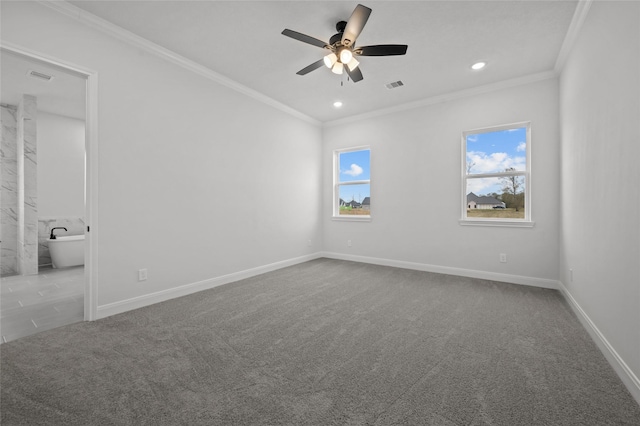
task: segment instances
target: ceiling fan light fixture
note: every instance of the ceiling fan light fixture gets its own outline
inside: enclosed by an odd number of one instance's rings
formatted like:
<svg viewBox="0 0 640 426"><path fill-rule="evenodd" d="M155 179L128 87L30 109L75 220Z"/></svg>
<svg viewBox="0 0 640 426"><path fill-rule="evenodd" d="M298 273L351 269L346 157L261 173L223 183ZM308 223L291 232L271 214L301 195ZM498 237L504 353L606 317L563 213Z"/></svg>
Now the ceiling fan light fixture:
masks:
<svg viewBox="0 0 640 426"><path fill-rule="evenodd" d="M343 48L340 52L340 60L343 64L347 64L351 61L353 57L353 53L347 48Z"/></svg>
<svg viewBox="0 0 640 426"><path fill-rule="evenodd" d="M327 68L331 69L333 66L337 61L337 57L335 53L332 53L324 57L324 63Z"/></svg>
<svg viewBox="0 0 640 426"><path fill-rule="evenodd" d="M329 42L289 29L284 29L281 34L304 43L324 49L326 55L296 73L298 75L305 75L325 65L335 74L342 75L345 71L348 75L347 81L352 81L356 83L362 80L363 76L355 56L392 56L405 55L409 46L400 44L387 44L364 46L356 46L356 41L368 20L372 10L365 6L358 4L351 15L348 21L339 21L336 25L337 33L330 37Z"/></svg>
<svg viewBox="0 0 640 426"><path fill-rule="evenodd" d="M352 71L358 67L359 63L355 58L352 58L347 64L349 71Z"/></svg>

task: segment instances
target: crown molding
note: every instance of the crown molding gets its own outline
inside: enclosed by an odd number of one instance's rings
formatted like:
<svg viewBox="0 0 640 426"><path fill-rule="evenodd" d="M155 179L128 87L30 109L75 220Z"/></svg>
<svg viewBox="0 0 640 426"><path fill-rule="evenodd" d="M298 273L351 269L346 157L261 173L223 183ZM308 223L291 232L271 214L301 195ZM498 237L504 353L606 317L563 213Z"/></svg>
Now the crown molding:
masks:
<svg viewBox="0 0 640 426"><path fill-rule="evenodd" d="M147 52L199 75L272 107L316 126L321 126L321 122L315 119L235 81L163 47L156 44L135 34L71 4L65 1L38 0L38 3L93 28L120 40L136 48L141 49Z"/></svg>
<svg viewBox="0 0 640 426"><path fill-rule="evenodd" d="M120 27L81 9L65 1L38 0L39 3L137 48L142 49L154 55L215 82L304 121L319 127L332 127L432 105L537 82L557 77L561 70L575 41L593 0L579 0L571 22L553 70L521 77L427 98L417 101L326 122L322 122L298 111L195 62L190 60Z"/></svg>
<svg viewBox="0 0 640 426"><path fill-rule="evenodd" d="M388 108L381 109L366 113L352 116L331 121L325 122L323 127L332 127L400 112L419 108L427 106L469 97L533 83L558 77L555 71L551 70L543 72L480 86L427 98L417 101L403 104Z"/></svg>
<svg viewBox="0 0 640 426"><path fill-rule="evenodd" d="M581 29L593 1L594 0L579 0L577 5L566 35L562 45L554 67L554 71L559 74L562 70L570 52L571 51Z"/></svg>

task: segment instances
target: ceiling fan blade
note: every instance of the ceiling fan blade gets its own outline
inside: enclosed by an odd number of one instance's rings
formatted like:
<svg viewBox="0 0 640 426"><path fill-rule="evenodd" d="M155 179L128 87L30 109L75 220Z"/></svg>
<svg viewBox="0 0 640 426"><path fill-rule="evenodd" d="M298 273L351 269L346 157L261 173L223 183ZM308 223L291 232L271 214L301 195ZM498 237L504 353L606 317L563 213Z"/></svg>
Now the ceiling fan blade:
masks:
<svg viewBox="0 0 640 426"><path fill-rule="evenodd" d="M288 29L282 31L283 36L284 35L305 43L310 44L321 48L325 48L329 45L323 41L307 35Z"/></svg>
<svg viewBox="0 0 640 426"><path fill-rule="evenodd" d="M324 58L323 58L311 64L297 72L296 74L300 75L304 75L321 67L324 65Z"/></svg>
<svg viewBox="0 0 640 426"><path fill-rule="evenodd" d="M353 45L364 27L370 15L372 10L365 6L358 4L350 17L344 30L341 42L345 46L349 46Z"/></svg>
<svg viewBox="0 0 640 426"><path fill-rule="evenodd" d="M350 70L348 66L345 66L344 69L354 83L361 81L363 78L363 76L359 66L354 69L355 70Z"/></svg>
<svg viewBox="0 0 640 426"><path fill-rule="evenodd" d="M405 55L408 47L407 45L390 44L386 45L361 46L356 48L354 53L363 56L384 56L401 55Z"/></svg>

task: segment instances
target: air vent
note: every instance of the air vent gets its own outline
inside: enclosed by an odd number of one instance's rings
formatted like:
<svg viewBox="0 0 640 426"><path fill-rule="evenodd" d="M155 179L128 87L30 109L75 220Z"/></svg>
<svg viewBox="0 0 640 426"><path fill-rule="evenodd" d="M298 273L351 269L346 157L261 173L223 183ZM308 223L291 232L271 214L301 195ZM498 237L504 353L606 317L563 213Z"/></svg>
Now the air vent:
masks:
<svg viewBox="0 0 640 426"><path fill-rule="evenodd" d="M405 84L401 81L397 81L395 82L389 83L385 85L388 89L392 89L403 86Z"/></svg>
<svg viewBox="0 0 640 426"><path fill-rule="evenodd" d="M38 71L30 70L27 74L28 76L44 81L51 81L54 77L50 75L39 72Z"/></svg>

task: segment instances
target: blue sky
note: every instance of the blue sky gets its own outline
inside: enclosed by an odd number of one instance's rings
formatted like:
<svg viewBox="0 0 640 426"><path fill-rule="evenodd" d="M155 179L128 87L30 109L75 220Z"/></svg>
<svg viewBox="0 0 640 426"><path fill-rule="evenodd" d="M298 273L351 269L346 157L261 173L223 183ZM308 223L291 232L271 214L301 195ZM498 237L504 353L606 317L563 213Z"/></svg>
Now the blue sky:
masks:
<svg viewBox="0 0 640 426"><path fill-rule="evenodd" d="M361 151L344 152L339 154L339 178L340 182L347 182L365 180L370 180L370 150L363 150ZM360 202L366 197L370 196L370 184L359 184L357 185L342 185L340 188L340 198L346 201L350 201L353 199Z"/></svg>
<svg viewBox="0 0 640 426"><path fill-rule="evenodd" d="M526 127L504 130L492 132L472 134L467 136L466 153L468 174L476 174L502 172L509 168L514 168L522 171L526 170ZM493 192L501 193L502 186L498 178L485 178L481 179L467 179L467 192L475 192L478 196Z"/></svg>
<svg viewBox="0 0 640 426"><path fill-rule="evenodd" d="M470 167L469 174L500 172L512 167L518 170L526 170L526 127L521 128L504 130L492 132L472 134L467 136L466 145L467 166ZM339 182L348 182L366 180L370 180L370 150L355 151L339 153ZM493 192L502 193L502 185L499 178L467 179L467 192L473 192L480 196ZM370 184L359 184L357 185L341 185L339 197L346 201L356 200L360 202L366 197L370 196Z"/></svg>

